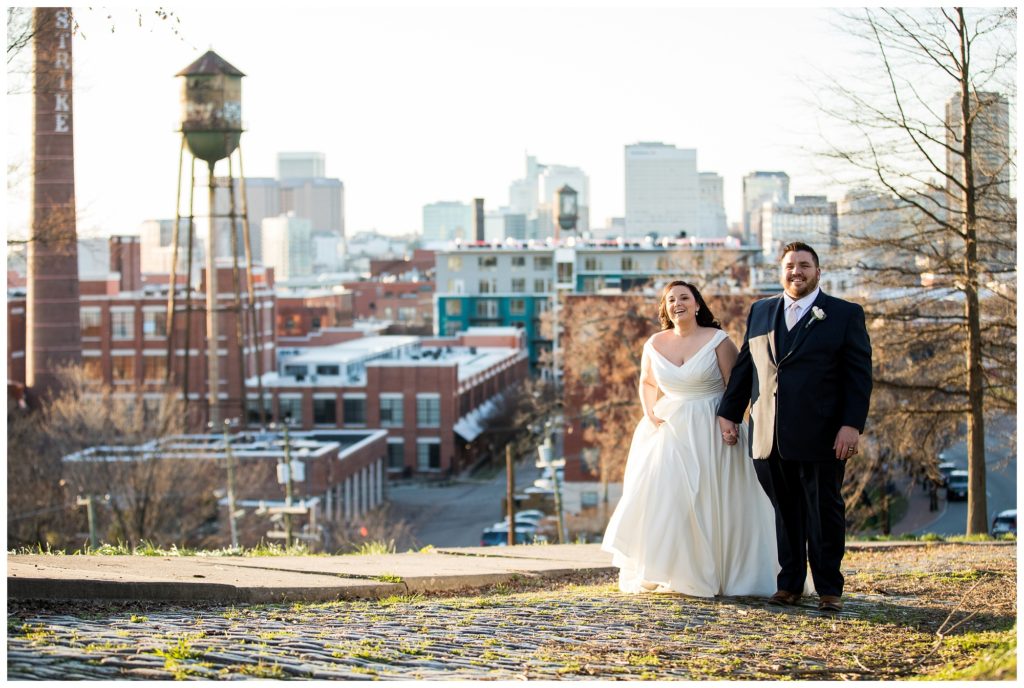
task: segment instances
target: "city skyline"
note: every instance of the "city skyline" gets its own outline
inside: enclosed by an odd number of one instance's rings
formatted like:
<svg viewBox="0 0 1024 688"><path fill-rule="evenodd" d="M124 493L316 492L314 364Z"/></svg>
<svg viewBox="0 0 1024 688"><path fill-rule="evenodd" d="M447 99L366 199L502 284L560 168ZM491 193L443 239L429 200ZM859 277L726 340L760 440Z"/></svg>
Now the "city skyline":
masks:
<svg viewBox="0 0 1024 688"><path fill-rule="evenodd" d="M657 141L697 151L697 168L722 175L728 223L742 219L742 177L755 170L786 170L791 178L792 194L834 194L840 189L814 171L815 161L802 150L814 146L807 117L816 117L806 80L813 69L848 68L856 58L841 32L828 24L833 15L824 9L701 10L678 8L414 8L303 9L284 16L259 8L246 11L247 32L233 28L240 10L175 9L180 39L166 22L126 10L78 12L82 33L75 40L75 122L79 232L83 236L138 233L143 220L173 217L179 85L173 75L210 46L248 75L243 81L243 144L247 177L273 177L278 152L315 150L326 155L326 176L339 178L346 185L345 222L349 236L372 229L389 234L419 233L424 204L484 197L488 211L508 204L509 183L521 177L527 153L546 163L578 167L591 179L590 223L594 228L624 214L624 148L641 141ZM9 94L8 164L23 165L8 192L8 216L12 233L27 225L29 188L24 168L30 153L30 98ZM251 37L273 34L277 51Z"/></svg>

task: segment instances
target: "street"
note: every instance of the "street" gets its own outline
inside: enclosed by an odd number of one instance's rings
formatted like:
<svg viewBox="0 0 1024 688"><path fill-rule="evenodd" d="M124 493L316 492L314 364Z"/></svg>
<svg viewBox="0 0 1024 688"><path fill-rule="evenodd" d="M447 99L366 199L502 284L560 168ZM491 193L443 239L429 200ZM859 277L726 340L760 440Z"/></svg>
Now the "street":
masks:
<svg viewBox="0 0 1024 688"><path fill-rule="evenodd" d="M504 467L493 478L480 480L462 479L443 486L408 484L391 487L388 492L392 518L408 521L419 546L452 547L479 546L482 530L503 519L502 502L506 492L506 479ZM540 477L540 470L534 466L534 455L516 463L516 484L518 493L532 485L534 480Z"/></svg>
<svg viewBox="0 0 1024 688"><path fill-rule="evenodd" d="M986 458L987 524L991 527L992 518L1001 511L1016 508L1017 485L1016 478L1016 452L1010 438L1016 419L1011 416L1003 416L988 422L986 429ZM931 533L942 535L963 535L966 529L967 501L945 502L946 508L936 521L916 531L916 534ZM959 469L967 469L966 439L944 451L945 460L955 463Z"/></svg>

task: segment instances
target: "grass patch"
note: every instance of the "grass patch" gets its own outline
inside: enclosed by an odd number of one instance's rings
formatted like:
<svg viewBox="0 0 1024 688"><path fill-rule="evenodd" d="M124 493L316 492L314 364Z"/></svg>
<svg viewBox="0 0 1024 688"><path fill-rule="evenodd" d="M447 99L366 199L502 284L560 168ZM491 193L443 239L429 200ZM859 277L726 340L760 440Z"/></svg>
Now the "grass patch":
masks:
<svg viewBox="0 0 1024 688"><path fill-rule="evenodd" d="M964 652L972 656L973 661L965 666L963 661L951 662L924 676L915 677L916 680L1014 680L1016 676L1016 664L1017 634L1015 625L1011 630L968 633L957 636L950 636L946 640L948 650Z"/></svg>
<svg viewBox="0 0 1024 688"><path fill-rule="evenodd" d="M373 579L381 582L394 583L402 583L403 581L402 577L393 574L389 574L385 573L377 576L374 576Z"/></svg>
<svg viewBox="0 0 1024 688"><path fill-rule="evenodd" d="M396 548L394 538L386 542L382 541L374 541L362 543L357 550L351 553L354 555L383 555L396 553Z"/></svg>

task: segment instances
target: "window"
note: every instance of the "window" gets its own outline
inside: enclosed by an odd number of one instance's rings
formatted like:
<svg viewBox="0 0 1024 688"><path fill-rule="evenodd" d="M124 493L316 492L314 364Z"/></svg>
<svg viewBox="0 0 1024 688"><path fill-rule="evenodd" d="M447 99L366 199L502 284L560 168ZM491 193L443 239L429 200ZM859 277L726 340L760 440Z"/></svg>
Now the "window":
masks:
<svg viewBox="0 0 1024 688"><path fill-rule="evenodd" d="M525 299L512 299L509 301L510 315L525 315L526 312Z"/></svg>
<svg viewBox="0 0 1024 688"><path fill-rule="evenodd" d="M297 381L303 381L308 372L308 368L304 365L284 365L284 374L287 376L291 376L295 377Z"/></svg>
<svg viewBox="0 0 1024 688"><path fill-rule="evenodd" d="M248 425L260 426L261 422L259 410L258 397L249 397L246 401L246 414ZM269 423L273 420L272 409L272 398L264 394L263 401L264 410L263 419L263 423Z"/></svg>
<svg viewBox="0 0 1024 688"><path fill-rule="evenodd" d="M398 309L398 322L411 322L417 320L418 315L415 307L407 306L400 306Z"/></svg>
<svg viewBox="0 0 1024 688"><path fill-rule="evenodd" d="M417 469L420 471L439 471L441 467L440 454L441 447L439 439L427 438L427 439L417 439Z"/></svg>
<svg viewBox="0 0 1024 688"><path fill-rule="evenodd" d="M512 278L511 283L511 289L512 293L525 293L526 289L526 278Z"/></svg>
<svg viewBox="0 0 1024 688"><path fill-rule="evenodd" d="M440 426L440 396L437 394L417 394L417 427L423 428Z"/></svg>
<svg viewBox="0 0 1024 688"><path fill-rule="evenodd" d="M316 373L319 375L332 376L336 376L340 375L340 365L316 365Z"/></svg>
<svg viewBox="0 0 1024 688"><path fill-rule="evenodd" d="M405 468L404 447L404 440L400 439L394 440L389 439L387 446L387 468L390 470L402 470Z"/></svg>
<svg viewBox="0 0 1024 688"><path fill-rule="evenodd" d="M586 257L584 261L584 269L587 271L596 271L600 270L600 266L599 259L596 257L590 256L592 257Z"/></svg>
<svg viewBox="0 0 1024 688"><path fill-rule="evenodd" d="M380 394L380 425L386 427L402 427L404 418L403 415L403 396L400 394Z"/></svg>
<svg viewBox="0 0 1024 688"><path fill-rule="evenodd" d="M311 324L310 326L311 330L318 331L321 327L321 316L311 316Z"/></svg>
<svg viewBox="0 0 1024 688"><path fill-rule="evenodd" d="M102 317L100 308L96 307L84 307L80 309L81 334L83 338L98 338L102 337L101 326Z"/></svg>
<svg viewBox="0 0 1024 688"><path fill-rule="evenodd" d="M671 259L667 256L659 256L657 259L657 270L662 271L669 271L671 268Z"/></svg>
<svg viewBox="0 0 1024 688"><path fill-rule="evenodd" d="M111 335L114 340L134 339L134 334L133 311L111 311Z"/></svg>
<svg viewBox="0 0 1024 688"><path fill-rule="evenodd" d="M632 271L636 269L636 264L634 258L630 256L623 256L621 259L621 267L622 271Z"/></svg>
<svg viewBox="0 0 1024 688"><path fill-rule="evenodd" d="M497 279L481 279L479 282L479 288L478 293L484 294L497 292Z"/></svg>
<svg viewBox="0 0 1024 688"><path fill-rule="evenodd" d="M313 402L313 422L317 425L329 425L334 426L337 424L336 403L336 397L332 396L328 397L314 397Z"/></svg>
<svg viewBox="0 0 1024 688"><path fill-rule="evenodd" d="M445 301L445 314L448 316L462 316L462 301L457 299L449 299Z"/></svg>
<svg viewBox="0 0 1024 688"><path fill-rule="evenodd" d="M279 399L279 421L294 425L302 425L302 400L300 396L281 396Z"/></svg>
<svg viewBox="0 0 1024 688"><path fill-rule="evenodd" d="M167 320L165 311L156 311L148 310L143 312L143 333L146 338L161 338L167 336Z"/></svg>
<svg viewBox="0 0 1024 688"><path fill-rule="evenodd" d="M365 394L345 394L343 400L343 415L344 425L349 426L355 425L362 426L366 426L366 399Z"/></svg>
<svg viewBox="0 0 1024 688"><path fill-rule="evenodd" d="M534 270L550 270L552 266L552 258L549 256L534 256Z"/></svg>
<svg viewBox="0 0 1024 688"><path fill-rule="evenodd" d="M491 299L482 299L477 302L476 307L476 314L478 318L486 318L493 319L498 317L498 301Z"/></svg>
<svg viewBox="0 0 1024 688"><path fill-rule="evenodd" d="M525 267L525 256L511 256L511 267Z"/></svg>
<svg viewBox="0 0 1024 688"><path fill-rule="evenodd" d="M580 495L581 499L581 507L584 508L598 507L599 496L597 491L582 491Z"/></svg>
<svg viewBox="0 0 1024 688"><path fill-rule="evenodd" d="M113 379L115 384L129 384L135 382L135 361L134 354L130 355L124 356L115 355L111 357Z"/></svg>
<svg viewBox="0 0 1024 688"><path fill-rule="evenodd" d="M486 269L489 270L497 269L497 256L480 256L478 259L478 267L482 270Z"/></svg>
<svg viewBox="0 0 1024 688"><path fill-rule="evenodd" d="M534 279L534 293L544 293L550 291L550 280L538 279Z"/></svg>
<svg viewBox="0 0 1024 688"><path fill-rule="evenodd" d="M165 380L167 368L166 363L166 357L163 355L153 356L143 356L144 374L143 378L145 382L159 382Z"/></svg>
<svg viewBox="0 0 1024 688"><path fill-rule="evenodd" d="M83 355L82 362L83 373L86 379L91 382L103 382L103 376L102 359L98 356Z"/></svg>
<svg viewBox="0 0 1024 688"><path fill-rule="evenodd" d="M557 268L558 281L562 283L571 282L573 278L573 264L566 262L559 262Z"/></svg>
<svg viewBox="0 0 1024 688"><path fill-rule="evenodd" d="M462 268L462 256L449 256L447 260L447 265L449 270L456 271L460 271Z"/></svg>

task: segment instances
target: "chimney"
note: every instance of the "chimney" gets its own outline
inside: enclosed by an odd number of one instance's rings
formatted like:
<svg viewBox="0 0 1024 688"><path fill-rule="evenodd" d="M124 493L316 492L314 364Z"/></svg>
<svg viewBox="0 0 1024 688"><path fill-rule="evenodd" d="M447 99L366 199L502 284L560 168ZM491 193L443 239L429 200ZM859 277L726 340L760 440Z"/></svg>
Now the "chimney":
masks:
<svg viewBox="0 0 1024 688"><path fill-rule="evenodd" d="M70 7L40 7L33 10L35 38L33 188L32 235L28 245L26 377L30 400L39 400L59 388L58 369L63 366L80 364L82 356L74 172L72 85L72 21Z"/></svg>
<svg viewBox="0 0 1024 688"><path fill-rule="evenodd" d="M475 211L474 216L475 240L482 243L485 239L484 230L484 198L474 198L474 207Z"/></svg>

